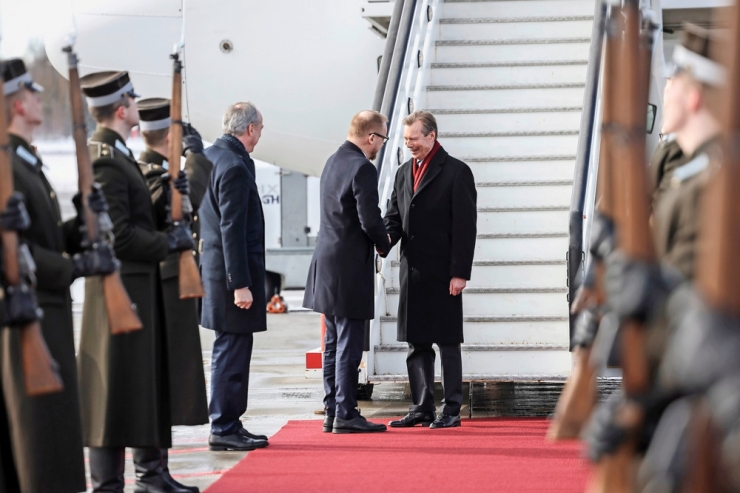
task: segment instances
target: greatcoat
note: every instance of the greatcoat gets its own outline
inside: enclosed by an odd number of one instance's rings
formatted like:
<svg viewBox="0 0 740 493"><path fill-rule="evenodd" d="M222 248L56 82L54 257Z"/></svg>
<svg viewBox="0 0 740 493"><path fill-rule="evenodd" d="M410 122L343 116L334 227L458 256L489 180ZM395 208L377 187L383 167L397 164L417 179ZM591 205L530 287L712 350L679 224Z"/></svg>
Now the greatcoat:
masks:
<svg viewBox="0 0 740 493"><path fill-rule="evenodd" d="M75 218L63 224L56 194L43 172L43 163L32 146L19 136L9 135L14 153L12 163L15 189L23 194L32 225L21 235L29 247L36 263L37 293L39 305L44 314L41 324L42 333L51 355L57 362L64 387L62 392L35 397L27 397L24 386L24 375L20 353L20 332L9 328L2 329L2 384L11 431L13 454L22 492L76 492L85 490L85 476L71 301L69 288L73 280L73 265L68 253L79 250L80 237Z"/></svg>
<svg viewBox="0 0 740 493"><path fill-rule="evenodd" d="M374 283L375 267L374 262L375 244L386 255L390 249L387 233L378 205L377 172L375 167L355 144L347 141L328 160L322 173L320 186L321 208L321 219L319 233L308 275L303 306L327 315L370 321L374 316Z"/></svg>
<svg viewBox="0 0 740 493"><path fill-rule="evenodd" d="M196 299L179 299L179 253L171 253L160 264L160 269L164 304L168 367L172 425L195 425L208 423L208 413L205 380L199 332L199 318ZM139 157L139 163L148 183L155 211L157 231L165 231L169 228L168 205L167 194L162 193L161 176L167 172L168 163L165 157L155 151L147 149ZM212 165L204 156L191 153L185 163L185 170L189 178L191 203L194 211L199 207L206 187Z"/></svg>
<svg viewBox="0 0 740 493"><path fill-rule="evenodd" d="M89 144L96 182L100 184L109 206L109 213L113 226L115 252L121 263L120 273L125 287L143 324L143 329L126 334L111 336L102 294L102 283L99 277L87 278L79 356L84 444L91 447L154 447L167 448L171 446L171 426L165 336L159 263L166 258L169 250L166 233L157 232L149 189L137 162L118 134L110 129L99 128L93 135Z"/></svg>
<svg viewBox="0 0 740 493"><path fill-rule="evenodd" d="M201 319L201 325L205 328L223 332L247 334L266 330L265 251L264 218L261 201L255 179L255 166L247 151L220 137L204 153L214 166L207 192L199 209L201 226L202 248L200 261L201 275L207 296L203 299ZM245 310L234 305L234 290L248 286L253 296L252 308Z"/></svg>
<svg viewBox="0 0 740 493"><path fill-rule="evenodd" d="M465 163L448 155L441 147L430 162L416 192L413 188L413 159L403 164L397 171L391 200L385 216L385 223L393 244L401 241L400 282L400 296L398 308L398 340L416 344L454 344L463 342L463 295L453 296L449 293L450 280L454 277L470 280L476 240L477 193L472 172Z"/></svg>

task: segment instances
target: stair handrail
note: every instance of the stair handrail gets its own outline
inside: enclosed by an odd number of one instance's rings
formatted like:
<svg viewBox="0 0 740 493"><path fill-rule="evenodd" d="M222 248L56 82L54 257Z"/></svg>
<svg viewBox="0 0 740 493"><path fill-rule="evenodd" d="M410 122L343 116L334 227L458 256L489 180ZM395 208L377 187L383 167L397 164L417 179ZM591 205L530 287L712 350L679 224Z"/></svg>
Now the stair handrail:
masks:
<svg viewBox="0 0 740 493"><path fill-rule="evenodd" d="M396 5L393 12L400 11L396 37L380 108L380 112L389 118L388 136L391 138L381 150L377 160L380 209L384 214L391 196L397 169L406 159L403 135L403 120L412 110L421 108L426 104L425 95L428 84L431 54L437 37L437 28L443 0L403 0L402 8ZM394 248L385 260L379 261L377 266L378 278L375 293L375 319L370 322L370 347L365 364L360 373L360 384L366 382L368 375L374 375L374 346L380 343L381 317L388 315L385 292L386 280L392 281L392 261L398 259L398 249ZM382 63L379 77L383 77ZM386 61L389 49L386 45ZM389 27L389 40L390 44L391 35Z"/></svg>
<svg viewBox="0 0 740 493"><path fill-rule="evenodd" d="M372 109L380 112L382 108L388 84L388 80L392 62L397 49L397 44L400 22L402 16L405 0L395 0L394 7L391 16L383 54L381 59L373 104ZM411 26L406 26L406 38Z"/></svg>
<svg viewBox="0 0 740 493"><path fill-rule="evenodd" d="M569 243L566 255L567 267L568 301L569 309L575 298L579 271L583 271L587 246L587 239L584 234L584 224L591 221L584 213L588 191L594 176L593 164L598 165L598 153L594 153L594 142L598 143L601 130L596 118L604 40L604 29L607 6L607 0L596 0L595 6L587 73L581 117L579 137L577 150L569 217ZM570 314L570 335L572 339L575 316Z"/></svg>

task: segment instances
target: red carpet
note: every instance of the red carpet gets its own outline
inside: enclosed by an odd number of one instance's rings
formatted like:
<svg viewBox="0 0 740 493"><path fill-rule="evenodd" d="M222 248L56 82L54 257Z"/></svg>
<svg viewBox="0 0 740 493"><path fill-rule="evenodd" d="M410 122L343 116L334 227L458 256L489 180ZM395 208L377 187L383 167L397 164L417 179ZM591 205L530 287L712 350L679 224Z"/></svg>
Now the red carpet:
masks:
<svg viewBox="0 0 740 493"><path fill-rule="evenodd" d="M580 493L585 491L589 467L581 455L581 447L578 443L552 444L545 441L547 422L542 419L508 419L464 419L462 427L448 430L431 430L419 427L376 434L335 435L321 432L322 421L291 421L272 437L268 448L252 452L208 489L207 493L257 492L262 493L343 493L376 492L385 493L435 491L459 493L478 492L557 492Z"/></svg>

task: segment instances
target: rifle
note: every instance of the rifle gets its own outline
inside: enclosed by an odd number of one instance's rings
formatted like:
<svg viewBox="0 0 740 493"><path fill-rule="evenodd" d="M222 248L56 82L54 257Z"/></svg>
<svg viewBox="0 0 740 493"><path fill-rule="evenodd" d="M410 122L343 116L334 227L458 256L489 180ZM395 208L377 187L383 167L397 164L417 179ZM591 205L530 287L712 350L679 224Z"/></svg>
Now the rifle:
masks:
<svg viewBox="0 0 740 493"><path fill-rule="evenodd" d="M183 197L174 186L174 181L178 176L180 169L179 163L182 149L182 65L177 48L171 56L173 60L173 80L171 104L171 120L169 138L169 157L170 193L171 203L170 211L172 222L176 223L184 220L183 207ZM198 268L192 251L182 251L179 257L179 285L180 299L202 298L205 296Z"/></svg>
<svg viewBox="0 0 740 493"><path fill-rule="evenodd" d="M573 349L574 357L574 367L571 375L566 382L556 407L555 416L548 430L548 439L555 440L577 438L592 413L597 400L597 370L591 362L592 342L587 344L577 343ZM616 75L615 63L619 45L619 20L613 8L603 26L606 36L604 55L601 142L597 184L599 197L597 205L598 216L594 218L594 229L601 228L603 234L613 221L613 202L611 190L612 177L611 152L612 141L611 137L615 99L612 86ZM587 268L589 277L593 276L593 282L585 278L572 307L572 313L577 313L583 310L592 310L590 316L594 317L593 323L598 323L600 307L604 305L605 297L603 287L604 269L603 258L594 251L594 241L599 241L601 234L597 233L591 237L592 254ZM582 314L576 324L584 322L581 318L588 315Z"/></svg>
<svg viewBox="0 0 740 493"><path fill-rule="evenodd" d="M69 75L69 83L73 128L73 134L76 150L78 173L78 185L85 218L83 231L87 234L82 246L93 249L96 244L110 241L111 223L107 213L98 215L91 210L88 204L88 197L92 191L94 182L93 171L87 144L87 132L84 115L77 56L73 49L73 44L71 43L62 49L68 55ZM115 335L142 329L143 325L140 320L122 282L119 271L102 276L103 293L111 334Z"/></svg>
<svg viewBox="0 0 740 493"><path fill-rule="evenodd" d="M63 391L63 384L58 371L58 365L51 355L43 337L39 320L42 315L38 308L34 290L34 265L27 248L20 245L16 231L0 231L3 259L3 268L8 297L17 296L16 300L23 308L22 313L11 313L17 310L10 310L8 325L15 325L13 315L20 315L19 320L21 355L26 393L30 396L36 396ZM14 190L9 141L7 130L5 99L0 96L0 211L5 208L8 200ZM3 81L0 77L0 95L3 90Z"/></svg>
<svg viewBox="0 0 740 493"><path fill-rule="evenodd" d="M650 215L647 170L645 153L646 115L650 63L652 55L653 24L648 22L646 30L640 31L640 14L638 0L625 0L621 14L624 21L624 30L619 55L619 73L622 77L617 93L622 104L614 106L615 130L612 149L612 194L619 249L630 259L647 264L656 264L656 255L649 224ZM627 431L627 436L614 453L603 457L598 465L591 491L600 492L633 492L634 459L644 414L642 407L631 401L646 394L650 387L650 371L647 355L646 328L637 320L630 318L621 321L621 353L623 376L622 386L627 402L620 408L615 417L616 423ZM621 179L617 180L616 168L619 164Z"/></svg>

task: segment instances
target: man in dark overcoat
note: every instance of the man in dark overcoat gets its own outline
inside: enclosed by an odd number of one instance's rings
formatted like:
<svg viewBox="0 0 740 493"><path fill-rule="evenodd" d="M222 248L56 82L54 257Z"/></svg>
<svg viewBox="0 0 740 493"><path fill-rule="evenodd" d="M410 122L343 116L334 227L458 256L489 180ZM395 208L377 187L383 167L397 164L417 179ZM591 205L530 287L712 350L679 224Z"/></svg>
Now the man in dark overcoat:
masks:
<svg viewBox="0 0 740 493"><path fill-rule="evenodd" d="M84 491L86 487L73 328L72 306L69 288L74 279L94 273L85 271L82 255L69 255L80 251L80 237L77 217L63 224L56 193L45 176L42 160L32 145L34 131L43 122L43 111L40 97L41 87L33 82L22 60L13 59L3 62L3 75L12 160L14 188L25 197L31 225L22 235L34 258L36 269L38 303L44 314L41 323L42 333L51 355L57 362L64 387L61 392L34 397L26 396L23 365L19 351L21 333L12 329L4 330L2 336L2 384L11 430L13 453L22 492L42 492L46 491L73 492Z"/></svg>
<svg viewBox="0 0 740 493"><path fill-rule="evenodd" d="M364 341L364 330L367 320L374 318L374 246L385 255L390 251L389 238L378 206L377 171L372 161L387 139L387 118L375 111L364 111L356 114L351 123L347 139L328 160L322 172L320 187L321 207L320 229L308 276L303 306L325 315L326 330L323 368L326 414L324 425L324 432L352 433L386 431L385 425L370 423L355 409L357 405L358 368L361 361Z"/></svg>
<svg viewBox="0 0 740 493"><path fill-rule="evenodd" d="M199 331L199 317L196 299L180 299L179 286L179 254L171 253L160 264L160 272L164 305L170 399L170 408L173 426L183 425L190 426L208 423L206 388ZM139 127L146 147L137 160L150 188L155 213L155 220L158 231L167 231L172 225L170 214L169 161L170 100L163 98L151 98L137 101L140 119ZM188 197L191 205L191 225L197 222L196 212L199 207L208 184L212 165L203 154L203 144L199 135L189 124L183 124L183 152L186 156L184 167L174 185L182 195ZM168 465L167 449L162 449L162 462L163 472L170 477Z"/></svg>
<svg viewBox="0 0 740 493"><path fill-rule="evenodd" d="M259 142L263 126L262 115L251 102L235 103L227 110L223 120L223 136L204 152L214 166L207 192L199 210L202 242L201 261L201 274L207 296L203 299L201 325L216 332L212 355L210 414L211 432L209 443L211 450L253 450L267 445L267 436L250 433L244 428L240 419L247 409L249 375L254 333L266 330L265 257L264 219L261 201L255 179L255 166L249 154Z"/></svg>
<svg viewBox="0 0 740 493"><path fill-rule="evenodd" d="M406 427L421 424L439 428L459 426L462 400L462 373L461 344L463 340L463 307L462 292L471 274L476 238L476 188L472 172L466 164L448 154L439 144L436 120L430 112L416 111L404 119L404 140L413 157L397 170L391 201L384 220L393 244L401 241L400 296L398 310L398 340L408 342L407 366L413 404L405 418L389 423L393 427ZM433 394L435 353L432 346L435 342L439 348L442 366L444 398L442 414L436 418Z"/></svg>
<svg viewBox="0 0 740 493"><path fill-rule="evenodd" d="M96 182L100 184L107 200L115 238L115 253L121 263L121 277L132 302L136 305L144 329L111 337L99 278L87 278L79 355L84 441L88 445L93 492L122 492L124 487L124 447L132 447L137 480L137 491L156 492L194 492L172 483L163 471L161 449L171 447L171 421L166 337L159 265L170 253L193 250L192 232L186 224L180 223L166 232L157 231L149 189L139 166L125 142L139 119L133 88L127 72L100 72L83 76L81 83L90 111L98 126L89 143Z"/></svg>

